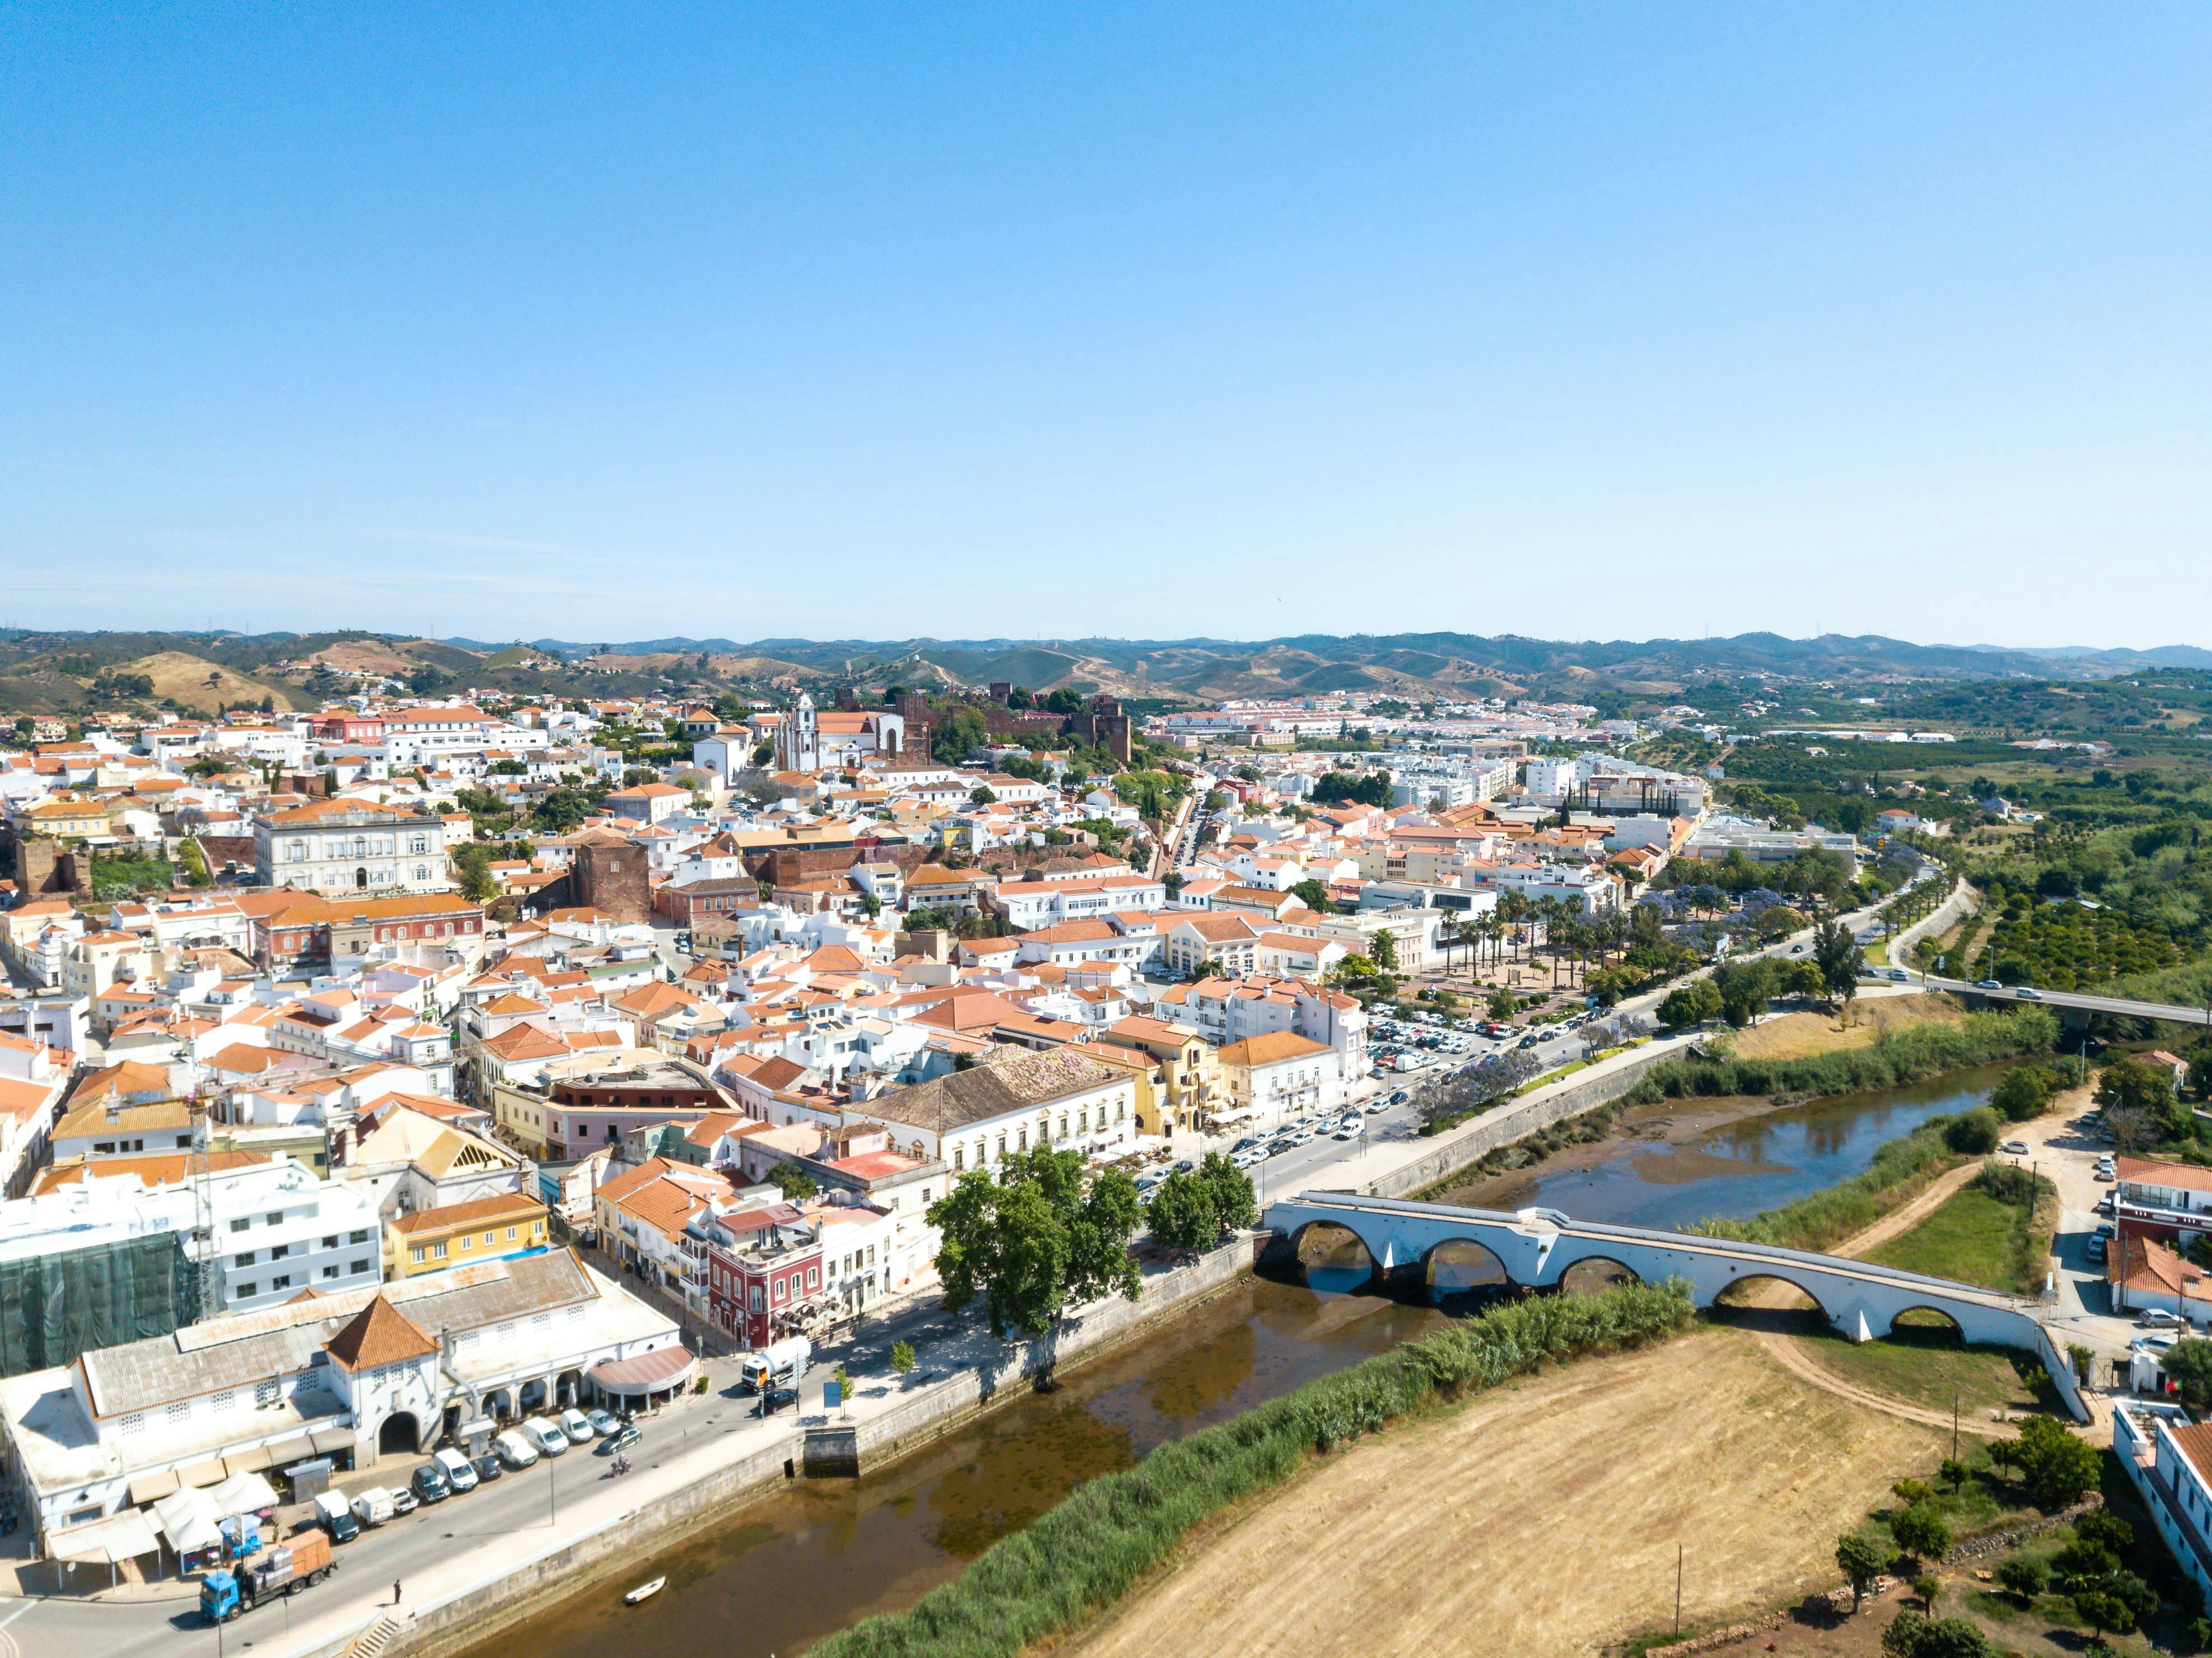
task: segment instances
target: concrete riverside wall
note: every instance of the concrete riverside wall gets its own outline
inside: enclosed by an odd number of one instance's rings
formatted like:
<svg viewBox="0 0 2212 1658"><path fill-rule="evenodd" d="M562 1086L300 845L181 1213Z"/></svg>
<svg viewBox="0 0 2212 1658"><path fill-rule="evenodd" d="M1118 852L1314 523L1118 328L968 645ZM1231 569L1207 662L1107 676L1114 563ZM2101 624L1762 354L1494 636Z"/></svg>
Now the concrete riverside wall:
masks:
<svg viewBox="0 0 2212 1658"><path fill-rule="evenodd" d="M895 1405L854 1423L808 1430L795 1423L787 1436L639 1509L629 1510L590 1533L572 1537L437 1604L415 1607L377 1658L415 1658L477 1643L537 1611L541 1600L575 1592L605 1569L666 1545L684 1532L699 1530L721 1511L787 1483L786 1461L799 1468L811 1433L824 1432L860 1467L880 1465L951 1431L1001 1401L1019 1396L1019 1383L1051 1368L1112 1346L1152 1322L1233 1282L1252 1266L1253 1242L1242 1236L1188 1266L1147 1278L1139 1302L1110 1301L1085 1308L1061 1331L1014 1348L993 1368L968 1368L943 1380L915 1388ZM307 1655L306 1658L341 1658L363 1632L360 1629Z"/></svg>
<svg viewBox="0 0 2212 1658"><path fill-rule="evenodd" d="M1424 1191L1493 1151L1510 1145L1555 1123L1606 1105L1629 1090L1649 1070L1667 1060L1686 1056L1696 1039L1687 1036L1659 1040L1592 1074L1579 1073L1532 1093L1437 1137L1431 1149L1407 1163L1376 1178L1362 1188L1365 1194L1378 1197L1406 1197Z"/></svg>
<svg viewBox="0 0 2212 1658"><path fill-rule="evenodd" d="M994 1370L971 1369L914 1389L895 1406L868 1417L856 1426L854 1448L863 1469L879 1464L951 1430L991 1406L1006 1389L1077 1357L1113 1345L1152 1321L1220 1289L1251 1268L1253 1248L1249 1239L1238 1238L1187 1266L1148 1281L1142 1300L1134 1303L1117 1299L1088 1307L1077 1323L1062 1332L1035 1339L1014 1351Z"/></svg>

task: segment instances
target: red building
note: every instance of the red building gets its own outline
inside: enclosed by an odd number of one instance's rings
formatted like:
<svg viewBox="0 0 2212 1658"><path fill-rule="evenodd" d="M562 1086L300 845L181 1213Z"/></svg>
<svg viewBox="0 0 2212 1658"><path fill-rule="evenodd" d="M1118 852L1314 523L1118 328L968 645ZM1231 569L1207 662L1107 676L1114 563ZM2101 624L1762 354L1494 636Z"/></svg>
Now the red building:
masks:
<svg viewBox="0 0 2212 1658"><path fill-rule="evenodd" d="M687 1230L687 1248L696 1245L704 1254L709 1316L717 1327L737 1335L748 1348L760 1348L796 1333L830 1307L823 1296L823 1253L818 1228L792 1204L779 1204L713 1218L702 1215Z"/></svg>

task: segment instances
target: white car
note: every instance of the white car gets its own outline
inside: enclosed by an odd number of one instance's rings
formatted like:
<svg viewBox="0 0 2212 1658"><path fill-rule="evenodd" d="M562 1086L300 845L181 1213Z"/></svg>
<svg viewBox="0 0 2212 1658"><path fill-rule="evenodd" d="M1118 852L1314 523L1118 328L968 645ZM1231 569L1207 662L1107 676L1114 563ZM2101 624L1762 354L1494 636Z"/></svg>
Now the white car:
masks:
<svg viewBox="0 0 2212 1658"><path fill-rule="evenodd" d="M2152 1330L2179 1328L2183 1322L2176 1314L2164 1309L2152 1309L2141 1313L2137 1321L2141 1326Z"/></svg>
<svg viewBox="0 0 2212 1658"><path fill-rule="evenodd" d="M519 1431L542 1455L556 1457L564 1454L571 1443L567 1436L556 1424L542 1417L532 1417L520 1424Z"/></svg>
<svg viewBox="0 0 2212 1658"><path fill-rule="evenodd" d="M2011 1140L2003 1143L2000 1148L2002 1151L2008 1155L2021 1156L2027 1155L2030 1149L2026 1142L2018 1140Z"/></svg>

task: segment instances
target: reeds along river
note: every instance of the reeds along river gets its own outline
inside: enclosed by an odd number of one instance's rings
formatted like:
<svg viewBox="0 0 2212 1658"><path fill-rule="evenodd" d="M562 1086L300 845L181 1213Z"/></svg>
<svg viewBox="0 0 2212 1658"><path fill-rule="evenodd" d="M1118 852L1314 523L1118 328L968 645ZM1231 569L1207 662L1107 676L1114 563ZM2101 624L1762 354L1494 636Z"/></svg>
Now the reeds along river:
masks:
<svg viewBox="0 0 2212 1658"><path fill-rule="evenodd" d="M476 1649L470 1658L794 1658L811 1642L871 1613L906 1606L1000 1538L1026 1525L1085 1479L1134 1462L1155 1444L1228 1417L1413 1337L1450 1314L1362 1293L1369 1264L1356 1254L1314 1265L1300 1285L1251 1278L1108 1357L1065 1374L1056 1393L1025 1397L896 1465L855 1481L805 1481L731 1514L719 1528L535 1617ZM1991 1071L1764 1113L1672 1141L1627 1138L1593 1148L1584 1167L1521 1179L1515 1201L1547 1203L1590 1218L1668 1226L1774 1207L1863 1172L1879 1144L1984 1098L1997 1072ZM621 1606L621 1588L665 1571L670 1588L637 1609ZM1715 1104L1676 1102L1677 1114Z"/></svg>

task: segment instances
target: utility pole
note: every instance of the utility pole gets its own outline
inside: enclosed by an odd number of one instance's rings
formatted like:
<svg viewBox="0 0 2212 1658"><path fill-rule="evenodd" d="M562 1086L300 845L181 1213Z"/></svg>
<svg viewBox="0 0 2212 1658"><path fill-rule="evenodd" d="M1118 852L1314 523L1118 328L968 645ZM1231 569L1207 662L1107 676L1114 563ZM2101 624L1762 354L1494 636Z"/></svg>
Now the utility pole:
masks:
<svg viewBox="0 0 2212 1658"><path fill-rule="evenodd" d="M1953 1454L1952 1459L1954 1462L1958 1460L1960 1426L1960 1394L1954 1390L1954 1432L1952 1450Z"/></svg>
<svg viewBox="0 0 2212 1658"><path fill-rule="evenodd" d="M1678 1637L1680 1634L1683 1571L1683 1546L1678 1542L1678 1564L1674 1632Z"/></svg>

